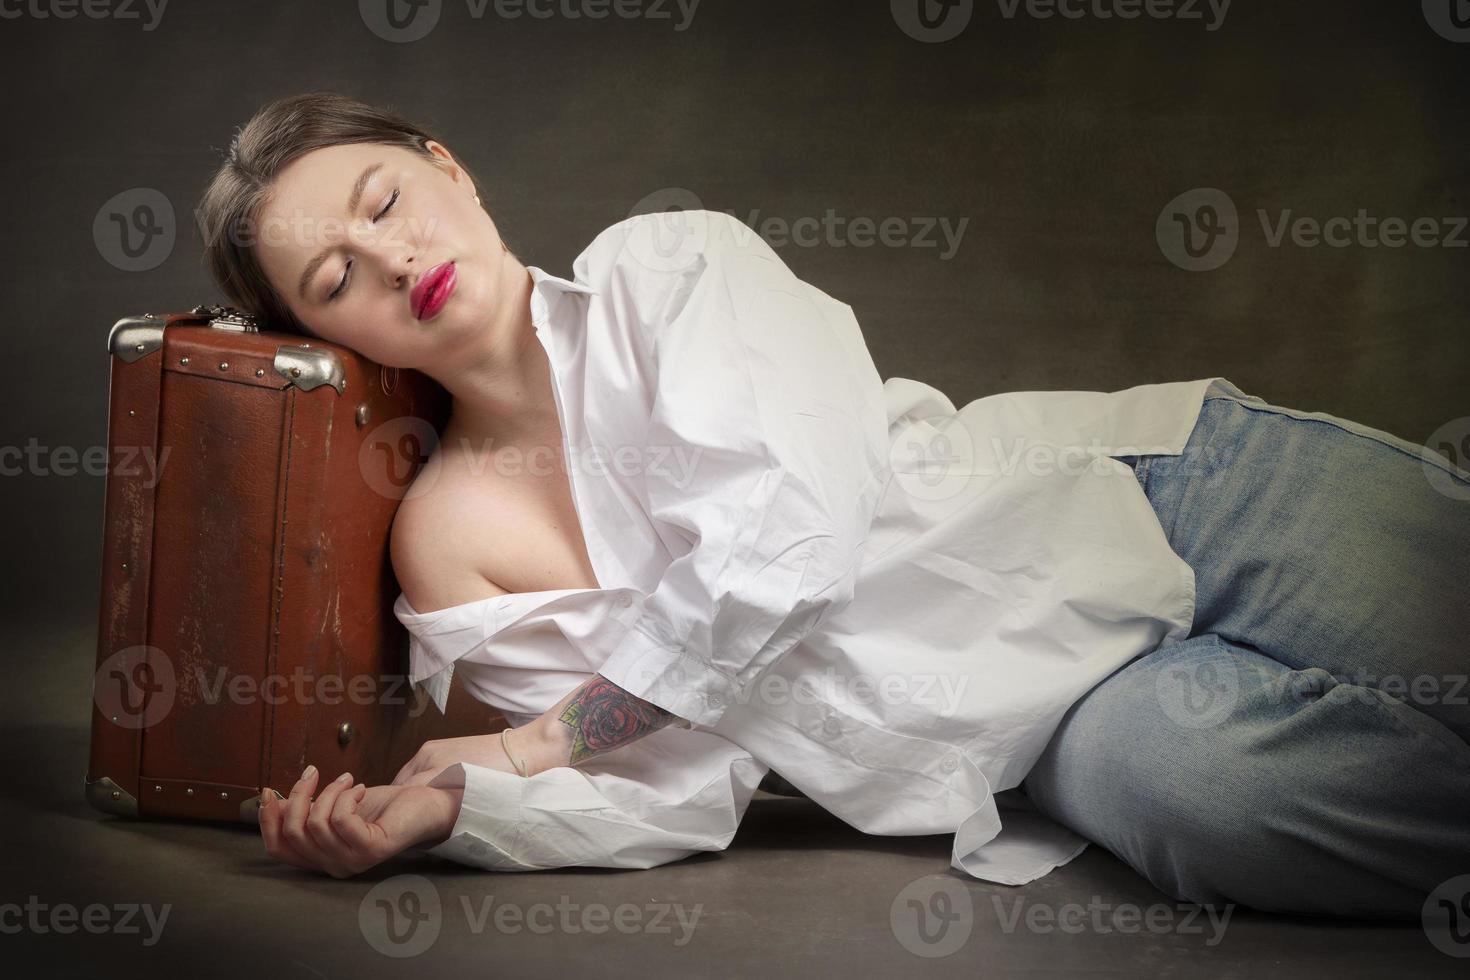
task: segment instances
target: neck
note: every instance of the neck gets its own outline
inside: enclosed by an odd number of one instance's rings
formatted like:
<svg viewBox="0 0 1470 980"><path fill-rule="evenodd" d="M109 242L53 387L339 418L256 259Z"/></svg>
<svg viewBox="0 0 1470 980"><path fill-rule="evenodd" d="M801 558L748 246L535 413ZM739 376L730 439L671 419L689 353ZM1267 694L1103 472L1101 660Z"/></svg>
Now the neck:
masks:
<svg viewBox="0 0 1470 980"><path fill-rule="evenodd" d="M480 442L489 436L502 443L528 437L558 423L546 352L536 335L529 308L534 283L528 270L517 262L509 269L502 293L508 301L499 308L503 318L474 333L465 345L452 352L441 369L427 372L449 392L452 398L450 429L456 436Z"/></svg>

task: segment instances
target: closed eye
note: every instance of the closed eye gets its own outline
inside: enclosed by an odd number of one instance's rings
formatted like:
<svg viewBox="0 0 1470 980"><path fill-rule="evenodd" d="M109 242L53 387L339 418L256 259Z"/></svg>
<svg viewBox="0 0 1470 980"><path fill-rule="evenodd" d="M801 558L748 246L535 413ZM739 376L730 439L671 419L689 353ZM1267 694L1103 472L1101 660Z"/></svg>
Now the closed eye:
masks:
<svg viewBox="0 0 1470 980"><path fill-rule="evenodd" d="M350 259L344 269L343 277L328 296L328 302L336 299L345 289L349 281L352 262ZM373 219L375 223L380 220L389 213L396 203L400 194L400 189L395 188L390 198Z"/></svg>

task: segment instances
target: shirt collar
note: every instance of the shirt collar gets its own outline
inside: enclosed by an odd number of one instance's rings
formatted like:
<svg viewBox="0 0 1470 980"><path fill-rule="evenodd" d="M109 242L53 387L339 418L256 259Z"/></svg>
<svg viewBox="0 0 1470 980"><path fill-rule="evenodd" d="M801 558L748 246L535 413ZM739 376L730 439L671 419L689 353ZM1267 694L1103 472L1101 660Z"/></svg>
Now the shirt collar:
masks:
<svg viewBox="0 0 1470 980"><path fill-rule="evenodd" d="M536 266L526 266L534 281L530 299L530 310L533 324L537 326L550 322L552 308L558 304L558 298L567 293L595 294L596 290L592 287L548 273Z"/></svg>
<svg viewBox="0 0 1470 980"><path fill-rule="evenodd" d="M566 291L577 292L595 295L597 291L594 287L563 278L547 272L536 266L530 265L526 267L531 275L535 286L539 288L558 289Z"/></svg>

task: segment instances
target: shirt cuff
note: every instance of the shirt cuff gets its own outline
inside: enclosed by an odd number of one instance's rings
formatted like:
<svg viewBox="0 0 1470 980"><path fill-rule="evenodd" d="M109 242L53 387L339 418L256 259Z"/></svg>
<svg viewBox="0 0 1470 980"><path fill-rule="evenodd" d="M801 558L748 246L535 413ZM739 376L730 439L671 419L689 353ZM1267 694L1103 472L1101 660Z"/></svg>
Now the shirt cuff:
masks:
<svg viewBox="0 0 1470 980"><path fill-rule="evenodd" d="M714 728L739 692L738 683L703 659L681 647L672 647L650 637L634 624L597 672L607 680L633 695L698 726Z"/></svg>
<svg viewBox="0 0 1470 980"><path fill-rule="evenodd" d="M428 854L473 866L515 871L536 869L514 857L519 836L524 830L523 792L527 779L487 767L457 763L447 767L427 785L437 788L464 787L459 814L447 840L427 850Z"/></svg>

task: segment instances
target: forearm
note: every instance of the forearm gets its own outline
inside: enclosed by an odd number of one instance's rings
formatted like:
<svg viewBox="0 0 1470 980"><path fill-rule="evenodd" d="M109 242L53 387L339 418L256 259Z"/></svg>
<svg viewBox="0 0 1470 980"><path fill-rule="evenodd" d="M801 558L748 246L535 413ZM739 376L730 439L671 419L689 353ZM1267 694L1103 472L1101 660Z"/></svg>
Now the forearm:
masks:
<svg viewBox="0 0 1470 980"><path fill-rule="evenodd" d="M688 722L665 710L633 695L599 675L594 675L529 724L516 732L521 738L513 738L512 748L524 747L525 762L531 774L560 766L573 766L636 740L668 725L689 728Z"/></svg>

